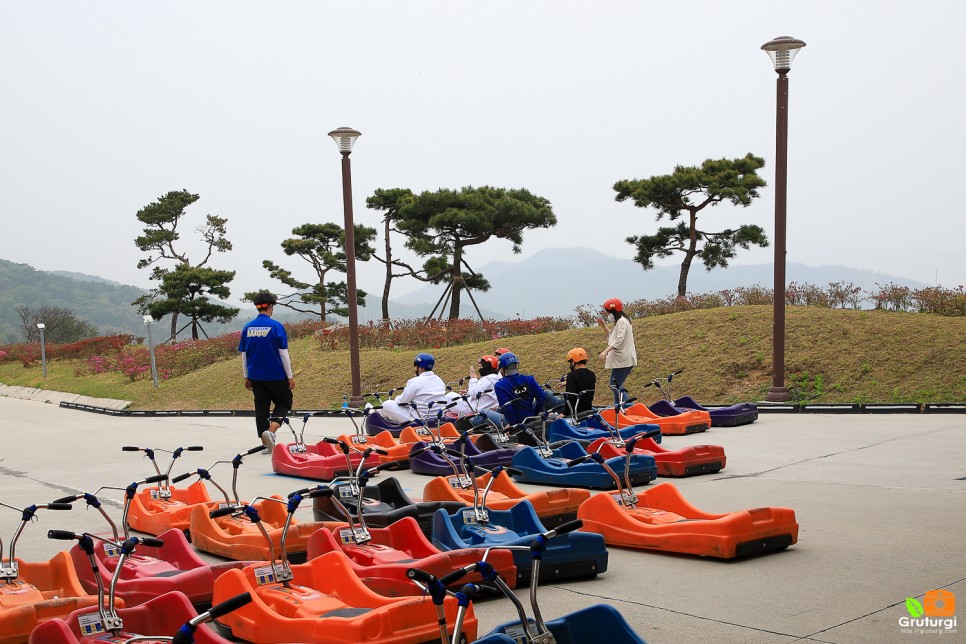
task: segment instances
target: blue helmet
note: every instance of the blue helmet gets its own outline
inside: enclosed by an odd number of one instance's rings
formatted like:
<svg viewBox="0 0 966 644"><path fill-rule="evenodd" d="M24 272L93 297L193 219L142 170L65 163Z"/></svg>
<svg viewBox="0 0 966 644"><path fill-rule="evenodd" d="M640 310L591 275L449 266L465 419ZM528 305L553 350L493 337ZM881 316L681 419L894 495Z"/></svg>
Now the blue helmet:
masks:
<svg viewBox="0 0 966 644"><path fill-rule="evenodd" d="M432 370L435 364L435 358L431 354L425 353L419 353L414 360L414 366L427 370Z"/></svg>
<svg viewBox="0 0 966 644"><path fill-rule="evenodd" d="M507 352L500 355L498 361L499 368L503 369L512 364L520 364L517 358L512 352Z"/></svg>

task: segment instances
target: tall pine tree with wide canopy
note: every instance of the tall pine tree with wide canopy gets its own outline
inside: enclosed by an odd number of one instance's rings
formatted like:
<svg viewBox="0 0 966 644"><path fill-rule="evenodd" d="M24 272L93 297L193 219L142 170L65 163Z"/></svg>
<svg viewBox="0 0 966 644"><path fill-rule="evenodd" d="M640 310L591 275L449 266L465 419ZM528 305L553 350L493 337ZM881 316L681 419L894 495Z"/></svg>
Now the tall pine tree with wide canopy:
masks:
<svg viewBox="0 0 966 644"><path fill-rule="evenodd" d="M227 219L208 214L204 223L196 229L207 249L201 261L193 262L184 250L176 247L180 237L178 227L185 215L186 208L196 202L200 197L185 190L169 192L137 212L137 219L144 225L143 234L135 239L136 247L150 254L138 262L138 269L153 266L150 278L160 283L150 294L133 301L142 314L147 313L159 320L166 316L171 315L171 341L179 334L178 319L183 315L190 319L191 337L196 340L204 332L202 323L215 321L225 323L233 319L240 310L211 300L210 295L223 300L231 295L229 285L235 275L234 271L218 270L208 265L214 254L231 250L232 245L226 236ZM168 260L174 267L160 266L161 260Z"/></svg>
<svg viewBox="0 0 966 644"><path fill-rule="evenodd" d="M737 248L747 249L754 245L766 247L769 242L761 226L749 224L714 232L698 228L698 214L706 208L728 202L736 206L747 207L767 183L756 173L765 165L764 159L750 154L734 159L708 159L699 166L676 166L672 174L655 176L646 179L620 180L612 188L617 192L616 201L621 202L630 199L636 207L657 209L657 221L665 217L677 225L661 227L656 233L626 237L626 241L637 248L635 259L646 271L654 267L654 258L665 258L679 252L684 254L677 289L677 297L686 297L689 270L695 258L699 258L709 271L716 267L727 267L729 260L736 256Z"/></svg>
<svg viewBox="0 0 966 644"><path fill-rule="evenodd" d="M464 286L481 291L488 290L489 284L484 277L470 268L465 257L467 247L478 245L495 238L511 241L513 253L520 253L524 230L548 228L556 224L556 219L549 201L524 189L510 189L482 186L477 188L465 187L459 190L443 189L400 198L396 228L408 236L406 246L427 259L422 267L433 283L449 282L452 289L449 314L450 319L460 318L460 296Z"/></svg>

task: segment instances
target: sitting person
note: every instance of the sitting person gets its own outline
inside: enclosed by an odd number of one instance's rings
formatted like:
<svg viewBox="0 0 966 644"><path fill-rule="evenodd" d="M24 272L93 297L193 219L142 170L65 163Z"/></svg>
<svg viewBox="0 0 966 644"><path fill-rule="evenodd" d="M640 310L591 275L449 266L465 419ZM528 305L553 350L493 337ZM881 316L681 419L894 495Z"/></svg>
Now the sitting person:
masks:
<svg viewBox="0 0 966 644"><path fill-rule="evenodd" d="M542 410L557 412L565 410L567 407L563 398L557 395L555 391L544 389L544 403ZM505 347L502 347L495 350L495 357L499 358L508 353L514 355L511 350ZM548 382L547 388L551 387ZM564 381L562 377L561 382Z"/></svg>
<svg viewBox="0 0 966 644"><path fill-rule="evenodd" d="M515 425L521 423L527 418L537 415L543 411L546 404L546 395L543 389L532 376L519 373L519 361L513 353L506 352L499 357L498 364L502 377L495 385L496 396L505 419L509 425Z"/></svg>
<svg viewBox="0 0 966 644"><path fill-rule="evenodd" d="M449 392L446 397L459 402L451 409L461 416L468 416L472 415L471 424L477 426L489 421L499 428L503 427L503 417L498 410L499 405L495 392L495 385L501 378L498 368L498 359L492 355L485 355L470 367L470 377L464 399L454 392Z"/></svg>
<svg viewBox="0 0 966 644"><path fill-rule="evenodd" d="M435 360L432 355L425 353L419 353L414 360L415 371L416 375L408 380L401 394L391 400L382 403L382 409L377 411L385 418L402 423L408 423L421 418L423 414L429 415L430 407L429 402L446 401L446 385L433 371Z"/></svg>
<svg viewBox="0 0 966 644"><path fill-rule="evenodd" d="M587 367L589 358L585 349L577 347L568 352L567 359L570 369L565 377L566 397L569 407L575 415L583 411L592 409L596 383L596 374Z"/></svg>

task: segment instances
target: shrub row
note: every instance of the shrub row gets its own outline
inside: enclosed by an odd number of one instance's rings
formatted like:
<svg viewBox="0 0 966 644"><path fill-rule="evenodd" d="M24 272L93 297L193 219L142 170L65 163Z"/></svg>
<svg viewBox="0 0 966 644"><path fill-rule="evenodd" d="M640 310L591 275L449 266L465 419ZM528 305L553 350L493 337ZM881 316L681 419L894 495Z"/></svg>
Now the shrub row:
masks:
<svg viewBox="0 0 966 644"><path fill-rule="evenodd" d="M806 283L791 282L785 289L785 303L791 306L815 306L831 308L861 308L863 304L870 303L878 310L911 311L946 316L966 316L966 293L963 286L950 289L939 286L915 289L890 283L885 285L877 284L878 290L872 294L849 282L832 282L825 288ZM672 296L656 300L635 300L625 303L625 311L633 318L667 314L696 309L714 308L723 306L768 305L773 303L773 288L755 285L705 294L689 294L684 298ZM594 326L599 313L599 305L582 305L575 310L575 323L581 326Z"/></svg>
<svg viewBox="0 0 966 644"><path fill-rule="evenodd" d="M396 320L388 324L372 322L359 326L359 343L361 348L436 348L496 340L501 338L537 334L574 328L573 318L541 317L529 320L479 321L467 319L449 320ZM349 330L345 324L321 329L315 333L320 345L324 349L346 348L349 344Z"/></svg>
<svg viewBox="0 0 966 644"><path fill-rule="evenodd" d="M160 345L155 348L155 358L159 378L165 379L187 373L236 356L240 332L227 334L203 340L189 340L167 345ZM112 354L90 356L85 363L75 369L75 375L96 374L111 371L118 371L133 380L150 376L150 353L148 348L141 345L127 346Z"/></svg>
<svg viewBox="0 0 966 644"><path fill-rule="evenodd" d="M86 359L96 355L116 353L126 346L130 345L135 339L133 335L127 334L119 334L85 339L76 342L64 344L46 343L45 350L48 359ZM0 348L0 362L20 361L25 367L29 366L41 360L41 346L39 342L8 345Z"/></svg>

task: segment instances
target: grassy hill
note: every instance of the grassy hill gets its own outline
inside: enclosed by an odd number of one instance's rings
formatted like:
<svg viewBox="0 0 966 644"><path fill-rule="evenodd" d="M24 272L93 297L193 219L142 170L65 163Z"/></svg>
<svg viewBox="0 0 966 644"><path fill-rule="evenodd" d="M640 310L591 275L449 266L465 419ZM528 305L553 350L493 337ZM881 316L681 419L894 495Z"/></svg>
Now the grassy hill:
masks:
<svg viewBox="0 0 966 644"><path fill-rule="evenodd" d="M47 306L68 308L79 318L92 324L103 334L123 333L143 337L146 333L142 317L132 302L139 297L146 294L147 290L80 273L64 271L50 272L37 270L26 264L18 264L0 258L0 344L22 342L21 322L16 311L17 306L24 305L34 310ZM226 324L210 323L203 326L210 336L222 334L241 327L242 323ZM161 325L161 330L154 333L164 333L170 329L167 318ZM183 331L179 337L188 337L191 331Z"/></svg>
<svg viewBox="0 0 966 644"><path fill-rule="evenodd" d="M787 312L786 383L817 397L811 402L966 402L966 319L897 312L838 310L790 306ZM626 386L643 401L656 401L659 392L643 385L674 370L685 369L674 381L676 395L690 394L704 404L760 400L771 383L771 306L725 307L634 320L639 361ZM242 386L240 361L236 358L163 383L155 392L149 379L130 383L117 373L75 378L71 363L52 362L46 382L42 380L39 366L25 369L18 364L0 365L0 382L130 400L136 409L248 409L251 405L250 394ZM448 382L466 376L471 362L505 344L521 358L523 371L535 374L541 383L566 371L565 355L570 348L582 345L592 355L591 367L602 381L607 376L596 356L606 344L601 329L572 330L441 349L428 348L437 358L437 373ZM308 338L290 343L297 385L296 406L307 410L337 406L350 387L347 351L322 350L314 339ZM402 386L412 374L413 349L362 351L361 372L364 392ZM597 401L604 404L608 398L604 385L599 383Z"/></svg>
<svg viewBox="0 0 966 644"><path fill-rule="evenodd" d="M106 282L85 281L71 277L37 270L25 264L18 264L0 259L0 344L24 341L20 331L20 320L16 311L17 305L25 305L32 309L37 309L45 305L63 307L72 310L76 316L93 324L103 333L133 333L144 336L144 329L141 317L131 302L146 292L141 288Z"/></svg>

